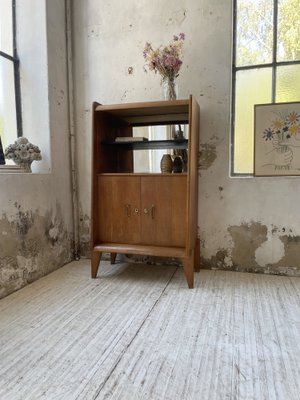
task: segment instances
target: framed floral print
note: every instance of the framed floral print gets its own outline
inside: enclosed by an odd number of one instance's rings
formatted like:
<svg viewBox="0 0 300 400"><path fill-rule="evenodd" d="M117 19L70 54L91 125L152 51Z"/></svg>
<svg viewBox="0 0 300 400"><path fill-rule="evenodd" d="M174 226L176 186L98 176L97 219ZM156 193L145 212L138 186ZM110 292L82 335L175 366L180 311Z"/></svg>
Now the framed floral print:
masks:
<svg viewBox="0 0 300 400"><path fill-rule="evenodd" d="M300 175L300 102L288 102L290 103L265 104L255 105L254 112L254 176L293 176Z"/></svg>

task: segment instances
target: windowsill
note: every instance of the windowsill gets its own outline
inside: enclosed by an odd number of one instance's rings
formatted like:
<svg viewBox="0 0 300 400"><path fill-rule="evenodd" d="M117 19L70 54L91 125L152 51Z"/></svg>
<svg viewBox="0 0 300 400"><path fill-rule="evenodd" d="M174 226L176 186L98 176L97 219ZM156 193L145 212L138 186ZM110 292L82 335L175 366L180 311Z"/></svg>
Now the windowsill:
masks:
<svg viewBox="0 0 300 400"><path fill-rule="evenodd" d="M5 174L18 173L26 173L26 171L22 168L16 165L1 165L0 168L0 174L5 173Z"/></svg>

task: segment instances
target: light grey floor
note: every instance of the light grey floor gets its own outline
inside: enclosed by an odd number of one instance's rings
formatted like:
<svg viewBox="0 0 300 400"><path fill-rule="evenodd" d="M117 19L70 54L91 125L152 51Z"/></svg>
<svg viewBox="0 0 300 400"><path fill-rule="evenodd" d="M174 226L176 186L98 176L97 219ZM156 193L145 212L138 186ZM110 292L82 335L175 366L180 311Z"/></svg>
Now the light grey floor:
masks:
<svg viewBox="0 0 300 400"><path fill-rule="evenodd" d="M166 266L152 266L140 264L119 264L114 266L104 263L96 280L90 279L89 261L81 261L72 263L0 301L0 400L76 399L151 400L275 399L286 400L300 399L300 278L293 278L203 270L196 276L195 289L188 290L181 268Z"/></svg>

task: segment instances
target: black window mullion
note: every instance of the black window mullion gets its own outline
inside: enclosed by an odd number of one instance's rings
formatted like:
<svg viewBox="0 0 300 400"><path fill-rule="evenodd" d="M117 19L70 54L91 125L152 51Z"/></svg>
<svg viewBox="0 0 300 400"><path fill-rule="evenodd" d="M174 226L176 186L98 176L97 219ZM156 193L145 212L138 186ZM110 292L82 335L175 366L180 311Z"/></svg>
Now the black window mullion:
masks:
<svg viewBox="0 0 300 400"><path fill-rule="evenodd" d="M4 52L3 53L0 49L0 56L1 56L13 62L15 61L15 58L12 56Z"/></svg>
<svg viewBox="0 0 300 400"><path fill-rule="evenodd" d="M275 103L276 97L276 81L277 61L277 42L278 22L278 0L274 0L273 7L273 58L272 79L272 102Z"/></svg>
<svg viewBox="0 0 300 400"><path fill-rule="evenodd" d="M14 76L15 92L15 96L17 127L17 136L20 137L23 135L22 120L22 112L21 97L20 76L19 61L17 51L16 25L16 0L12 0L12 11L13 25L12 23L13 29L13 46L14 68Z"/></svg>
<svg viewBox="0 0 300 400"><path fill-rule="evenodd" d="M234 174L234 147L235 123L234 125L235 119L235 110L236 88L236 53L237 33L237 0L234 0L233 7L233 33L232 56L233 61L232 72L232 86L231 117L231 146L230 150L231 158L231 170Z"/></svg>

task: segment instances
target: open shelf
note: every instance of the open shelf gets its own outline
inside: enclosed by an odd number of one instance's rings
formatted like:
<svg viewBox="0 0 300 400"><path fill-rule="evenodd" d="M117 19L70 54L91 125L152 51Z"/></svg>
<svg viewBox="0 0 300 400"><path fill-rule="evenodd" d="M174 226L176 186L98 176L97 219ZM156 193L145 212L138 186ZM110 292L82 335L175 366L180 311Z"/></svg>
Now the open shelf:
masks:
<svg viewBox="0 0 300 400"><path fill-rule="evenodd" d="M130 150L137 150L168 149L188 149L188 139L175 139L173 140L160 140L138 141L123 141L125 142L105 141L101 143L108 146L113 146Z"/></svg>
<svg viewBox="0 0 300 400"><path fill-rule="evenodd" d="M126 176L131 177L135 176L136 177L140 176L141 177L143 176L160 177L184 176L187 177L187 172L175 173L166 173L148 172L109 172L105 173L98 173L97 175L98 177L105 176L125 177Z"/></svg>
<svg viewBox="0 0 300 400"><path fill-rule="evenodd" d="M179 123L189 123L189 99L185 100L165 101L137 103L110 105L98 105L95 109L96 112L101 112L124 121L132 126L144 126L148 124L159 124L170 123L174 124Z"/></svg>

